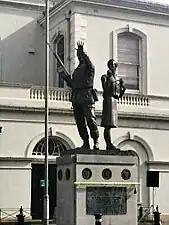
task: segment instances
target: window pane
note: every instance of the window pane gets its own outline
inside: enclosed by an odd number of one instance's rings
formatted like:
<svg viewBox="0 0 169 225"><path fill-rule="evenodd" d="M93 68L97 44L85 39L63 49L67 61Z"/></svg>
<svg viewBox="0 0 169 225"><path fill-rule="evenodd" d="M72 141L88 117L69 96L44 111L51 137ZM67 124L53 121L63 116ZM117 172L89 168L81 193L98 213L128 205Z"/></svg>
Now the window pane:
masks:
<svg viewBox="0 0 169 225"><path fill-rule="evenodd" d="M139 39L136 35L132 35L131 33L124 32L126 33L119 34L118 37L118 61L121 62L128 62L136 64L140 63L139 62Z"/></svg>
<svg viewBox="0 0 169 225"><path fill-rule="evenodd" d="M123 64L118 64L118 74L121 76L130 77L137 78L139 74L138 73L138 67L137 65Z"/></svg>
<svg viewBox="0 0 169 225"><path fill-rule="evenodd" d="M139 89L139 38L138 36L128 32L125 32L118 35L118 72L119 76L123 79L127 89Z"/></svg>
<svg viewBox="0 0 169 225"><path fill-rule="evenodd" d="M139 37L136 35L135 35L131 33L125 32L118 35L118 48L122 49L126 49L137 50L139 47Z"/></svg>
<svg viewBox="0 0 169 225"><path fill-rule="evenodd" d="M64 63L64 53L60 54L58 54L58 55L63 63ZM59 62L59 64L60 64L60 63Z"/></svg>
<svg viewBox="0 0 169 225"><path fill-rule="evenodd" d="M55 65L56 66L55 69L54 80L54 84L55 86L63 88L64 86L63 73L63 69L58 60ZM58 39L56 39L55 46L55 51L58 55L62 62L64 63L64 36L60 36L62 37Z"/></svg>
<svg viewBox="0 0 169 225"><path fill-rule="evenodd" d="M62 53L63 55L64 51L64 37L62 37L57 43L57 53L60 54Z"/></svg>
<svg viewBox="0 0 169 225"><path fill-rule="evenodd" d="M137 51L131 51L123 49L119 49L118 54L118 62L126 62L134 64L139 64L139 52Z"/></svg>
<svg viewBox="0 0 169 225"><path fill-rule="evenodd" d="M139 89L139 67L135 65L123 64L119 64L118 67L118 73L119 77L123 79L127 89Z"/></svg>
<svg viewBox="0 0 169 225"><path fill-rule="evenodd" d="M62 88L64 87L64 81L63 76L63 72L59 72L61 73L58 73L59 77L59 87Z"/></svg>
<svg viewBox="0 0 169 225"><path fill-rule="evenodd" d="M62 66L58 66L57 68L57 72L60 73L64 71L63 67Z"/></svg>
<svg viewBox="0 0 169 225"><path fill-rule="evenodd" d="M139 90L139 88L138 84L134 83L135 84L131 84L131 83L129 80L128 82L124 80L125 85L126 89L131 90Z"/></svg>

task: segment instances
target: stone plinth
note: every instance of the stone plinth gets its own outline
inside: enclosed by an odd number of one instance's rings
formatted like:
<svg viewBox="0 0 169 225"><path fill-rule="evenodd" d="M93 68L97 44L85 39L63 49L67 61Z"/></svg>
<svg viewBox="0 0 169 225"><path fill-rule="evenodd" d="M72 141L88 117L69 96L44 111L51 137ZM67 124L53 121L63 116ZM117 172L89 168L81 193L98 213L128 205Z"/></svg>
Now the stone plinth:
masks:
<svg viewBox="0 0 169 225"><path fill-rule="evenodd" d="M59 158L57 158L57 197L56 220L56 225L91 225L95 224L94 213L103 213L103 220L102 224L107 225L113 224L124 225L135 225L137 221L137 158L133 154L125 153L128 155L115 155L111 152L101 150L97 151L80 150L79 149L67 151Z"/></svg>

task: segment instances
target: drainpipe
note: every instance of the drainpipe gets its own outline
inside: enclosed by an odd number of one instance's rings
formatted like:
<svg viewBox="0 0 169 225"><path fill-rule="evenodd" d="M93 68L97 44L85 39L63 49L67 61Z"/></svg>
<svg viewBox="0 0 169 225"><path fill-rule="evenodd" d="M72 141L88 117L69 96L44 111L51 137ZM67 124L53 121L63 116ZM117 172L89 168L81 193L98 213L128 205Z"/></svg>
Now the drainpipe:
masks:
<svg viewBox="0 0 169 225"><path fill-rule="evenodd" d="M68 58L67 56L68 62L68 69L70 74L71 70L71 20L70 22L72 12L71 11L70 9L69 11L66 15L67 24L67 28L68 42Z"/></svg>

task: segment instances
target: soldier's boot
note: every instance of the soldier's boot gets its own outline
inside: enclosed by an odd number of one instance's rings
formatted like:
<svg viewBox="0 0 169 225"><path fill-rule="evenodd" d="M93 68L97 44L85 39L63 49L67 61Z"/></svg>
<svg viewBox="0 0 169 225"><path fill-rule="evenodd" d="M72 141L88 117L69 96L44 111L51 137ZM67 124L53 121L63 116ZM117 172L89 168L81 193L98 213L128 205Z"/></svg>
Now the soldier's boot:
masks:
<svg viewBox="0 0 169 225"><path fill-rule="evenodd" d="M85 139L84 141L83 139L83 145L80 147L86 149L90 149L90 146L89 139Z"/></svg>
<svg viewBox="0 0 169 225"><path fill-rule="evenodd" d="M113 151L118 154L121 150L120 149L116 147L111 143L111 144L106 145L106 150L109 151Z"/></svg>
<svg viewBox="0 0 169 225"><path fill-rule="evenodd" d="M106 150L117 150L117 148L111 143L107 144L106 145Z"/></svg>
<svg viewBox="0 0 169 225"><path fill-rule="evenodd" d="M98 139L93 139L94 143L93 150L99 150L99 139L97 138Z"/></svg>

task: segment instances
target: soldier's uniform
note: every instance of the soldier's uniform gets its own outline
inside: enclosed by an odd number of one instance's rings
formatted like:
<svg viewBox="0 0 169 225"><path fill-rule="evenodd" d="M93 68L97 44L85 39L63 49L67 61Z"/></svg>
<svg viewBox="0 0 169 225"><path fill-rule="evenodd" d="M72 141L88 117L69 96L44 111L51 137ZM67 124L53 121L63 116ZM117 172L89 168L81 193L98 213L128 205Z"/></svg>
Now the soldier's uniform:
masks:
<svg viewBox="0 0 169 225"><path fill-rule="evenodd" d="M79 63L78 67L75 69L73 74L71 79L70 75L68 76L63 77L66 81L68 86L71 87L72 91L72 99L71 99L75 118L79 134L82 139L84 143L83 147L89 147L89 137L86 125L86 122L89 128L91 137L94 141L94 149L97 149L99 134L98 129L96 123L96 119L94 109L95 111L95 93L93 87L94 78L95 70L88 56L84 53L83 56L83 62Z"/></svg>

